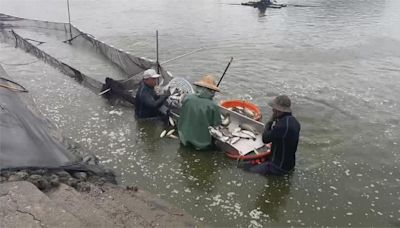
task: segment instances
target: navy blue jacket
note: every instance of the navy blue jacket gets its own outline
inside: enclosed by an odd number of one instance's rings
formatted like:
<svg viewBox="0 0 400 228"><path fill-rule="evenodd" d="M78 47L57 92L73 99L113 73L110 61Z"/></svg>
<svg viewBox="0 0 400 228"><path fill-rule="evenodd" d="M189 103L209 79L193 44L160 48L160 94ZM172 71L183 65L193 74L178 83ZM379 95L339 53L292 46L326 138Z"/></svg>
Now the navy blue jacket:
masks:
<svg viewBox="0 0 400 228"><path fill-rule="evenodd" d="M148 86L142 81L140 84L136 94L135 101L135 112L137 117L140 118L148 118L160 116L161 114L158 109L168 97L168 96L161 95L161 96L157 95L153 88L152 88Z"/></svg>
<svg viewBox="0 0 400 228"><path fill-rule="evenodd" d="M296 159L295 154L297 149L299 138L300 129L300 125L296 118L291 115L291 113L288 113L283 116L279 118L274 126L272 128L272 122L267 122L263 134L262 138L264 143L268 143L272 142L272 157L269 161L273 163L277 166L284 171L289 171L294 168Z"/></svg>

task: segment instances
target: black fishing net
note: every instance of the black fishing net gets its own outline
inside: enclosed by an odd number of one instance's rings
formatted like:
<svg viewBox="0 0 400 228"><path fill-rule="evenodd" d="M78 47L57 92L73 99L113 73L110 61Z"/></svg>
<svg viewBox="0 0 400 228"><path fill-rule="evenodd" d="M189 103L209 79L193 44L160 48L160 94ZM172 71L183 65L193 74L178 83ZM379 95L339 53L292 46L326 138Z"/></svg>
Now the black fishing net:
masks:
<svg viewBox="0 0 400 228"><path fill-rule="evenodd" d="M167 84L173 77L161 66L154 61L147 58L134 56L122 50L100 41L93 36L80 30L74 26L67 23L61 23L35 20L20 18L3 14L0 14L0 41L7 42L13 44L58 69L63 73L75 79L96 93L102 92L106 76L123 84L124 89L132 90L136 89L142 77L142 73L147 69L152 68L157 69L162 78L161 83L163 85ZM59 44L66 43L70 44L72 50L76 51L83 45L86 52L91 52L98 56L100 55L108 61L108 63L119 69L122 73L111 75L105 75L104 78L99 78L92 75L93 72L87 72L63 61L59 58L55 57L56 53L47 53L46 50L56 49L53 44L58 42ZM58 47L67 48L65 44Z"/></svg>

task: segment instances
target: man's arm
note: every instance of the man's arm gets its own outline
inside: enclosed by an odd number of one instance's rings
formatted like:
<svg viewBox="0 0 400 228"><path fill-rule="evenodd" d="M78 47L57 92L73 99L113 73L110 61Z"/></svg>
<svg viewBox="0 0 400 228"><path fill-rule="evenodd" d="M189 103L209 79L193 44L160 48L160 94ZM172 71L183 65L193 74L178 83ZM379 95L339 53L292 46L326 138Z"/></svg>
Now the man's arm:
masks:
<svg viewBox="0 0 400 228"><path fill-rule="evenodd" d="M142 100L145 106L148 107L152 108L156 108L160 107L163 103L168 97L167 95L162 95L157 97L159 98L155 99L154 99L152 95L148 93L145 93L143 97L142 96Z"/></svg>

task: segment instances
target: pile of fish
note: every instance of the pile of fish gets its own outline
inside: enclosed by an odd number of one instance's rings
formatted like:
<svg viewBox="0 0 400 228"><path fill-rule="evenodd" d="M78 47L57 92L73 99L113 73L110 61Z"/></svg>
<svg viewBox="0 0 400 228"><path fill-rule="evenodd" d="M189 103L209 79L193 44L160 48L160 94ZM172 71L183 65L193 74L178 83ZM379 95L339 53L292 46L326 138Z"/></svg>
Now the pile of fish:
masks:
<svg viewBox="0 0 400 228"><path fill-rule="evenodd" d="M223 126L223 125L215 127L209 127L210 134L215 138L223 142L233 145L240 141L242 139L247 139L256 140L258 134L260 133L255 130L255 128L248 124L241 124L236 128L231 131L227 126ZM225 120L224 118L223 121Z"/></svg>
<svg viewBox="0 0 400 228"><path fill-rule="evenodd" d="M186 96L187 95L190 93L182 89L178 88L174 88L172 89L171 90L171 94L167 100L168 106L170 107L177 108L177 109L181 108L182 104L183 101Z"/></svg>
<svg viewBox="0 0 400 228"><path fill-rule="evenodd" d="M245 107L236 106L234 107L227 108L230 110L253 119L255 118L256 114L255 112Z"/></svg>

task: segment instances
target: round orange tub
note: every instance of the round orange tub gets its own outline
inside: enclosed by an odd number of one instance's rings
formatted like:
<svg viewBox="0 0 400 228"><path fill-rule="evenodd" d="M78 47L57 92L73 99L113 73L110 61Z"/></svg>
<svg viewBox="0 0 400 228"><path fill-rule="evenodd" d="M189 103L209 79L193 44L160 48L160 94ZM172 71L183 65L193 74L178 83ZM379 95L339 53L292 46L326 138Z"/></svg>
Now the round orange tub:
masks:
<svg viewBox="0 0 400 228"><path fill-rule="evenodd" d="M262 117L262 114L258 106L254 104L244 100L229 100L225 101L222 101L220 105L226 108L230 108L239 107L244 109L244 108L248 109L254 113L254 115L253 119L260 121Z"/></svg>

